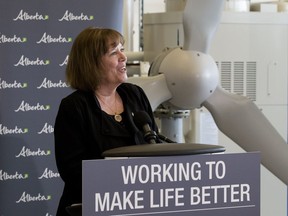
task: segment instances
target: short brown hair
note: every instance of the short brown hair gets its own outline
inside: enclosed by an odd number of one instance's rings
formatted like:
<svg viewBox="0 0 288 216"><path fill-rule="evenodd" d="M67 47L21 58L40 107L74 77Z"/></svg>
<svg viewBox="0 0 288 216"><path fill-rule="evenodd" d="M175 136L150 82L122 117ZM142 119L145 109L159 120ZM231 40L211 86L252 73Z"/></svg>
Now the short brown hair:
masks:
<svg viewBox="0 0 288 216"><path fill-rule="evenodd" d="M66 69L66 76L67 82L72 88L87 91L94 91L97 87L101 78L102 74L102 61L101 63L102 56L106 54L111 46L111 43L116 46L120 43L123 45L124 43L124 39L121 33L113 29L89 27L83 30L76 38L73 44L70 52Z"/></svg>

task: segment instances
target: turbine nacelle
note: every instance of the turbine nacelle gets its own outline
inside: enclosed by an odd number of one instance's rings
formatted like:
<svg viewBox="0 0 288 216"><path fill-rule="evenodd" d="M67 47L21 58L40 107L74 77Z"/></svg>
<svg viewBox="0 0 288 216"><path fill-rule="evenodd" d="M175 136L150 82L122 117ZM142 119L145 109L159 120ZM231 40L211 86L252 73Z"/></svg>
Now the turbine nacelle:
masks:
<svg viewBox="0 0 288 216"><path fill-rule="evenodd" d="M180 48L175 48L168 51L162 59L160 65L158 62L159 68L157 68L157 72L165 75L166 80L168 88L172 95L172 98L165 104L171 106L177 109L192 109L201 107L203 102L212 94L218 85L219 79L219 74L217 66L215 62L212 57L206 54L197 51L183 50ZM149 75L157 74L150 70L151 74Z"/></svg>

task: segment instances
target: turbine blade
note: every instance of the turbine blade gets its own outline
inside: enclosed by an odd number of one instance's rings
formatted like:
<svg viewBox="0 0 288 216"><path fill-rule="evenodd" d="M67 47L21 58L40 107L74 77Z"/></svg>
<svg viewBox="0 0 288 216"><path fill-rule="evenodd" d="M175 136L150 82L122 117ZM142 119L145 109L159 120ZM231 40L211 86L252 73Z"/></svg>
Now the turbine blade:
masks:
<svg viewBox="0 0 288 216"><path fill-rule="evenodd" d="M199 51L204 53L208 53L211 41L218 26L220 22L221 16L223 9L224 4L224 0L187 0L183 15L184 42L183 49L186 50L190 50Z"/></svg>
<svg viewBox="0 0 288 216"><path fill-rule="evenodd" d="M146 94L150 102L153 111L162 103L172 98L172 95L167 86L166 81L164 74L160 74L160 75L148 77L129 77L127 82L136 84L142 88Z"/></svg>
<svg viewBox="0 0 288 216"><path fill-rule="evenodd" d="M256 151L261 151L261 163L287 185L288 185L288 156L287 158L288 150L288 145L285 141L255 104L252 101L245 97L229 93L219 87L215 91L203 104L211 113L219 129L247 152Z"/></svg>

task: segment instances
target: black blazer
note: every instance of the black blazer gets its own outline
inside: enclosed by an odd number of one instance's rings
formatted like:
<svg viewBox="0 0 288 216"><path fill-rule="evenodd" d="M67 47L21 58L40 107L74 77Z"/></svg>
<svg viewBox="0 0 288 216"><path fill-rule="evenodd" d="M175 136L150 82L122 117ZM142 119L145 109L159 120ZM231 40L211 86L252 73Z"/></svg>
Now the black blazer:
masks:
<svg viewBox="0 0 288 216"><path fill-rule="evenodd" d="M133 121L133 113L141 110L145 111L149 114L152 121L151 128L158 133L158 129L154 120L153 113L149 102L143 90L139 87L135 85L127 83L123 83L116 89L121 97L124 105L124 113L122 114L124 125L117 122L110 116L101 110L99 103L93 92L86 92L78 90L67 96L66 98L62 99L56 119L54 129L56 162L59 173L65 184L64 189L58 209L57 215L68 215L65 211L66 207L74 203L82 203L82 195L82 160L97 159L102 159L101 155L103 151L113 148L118 147L145 143L142 134L135 125Z"/></svg>

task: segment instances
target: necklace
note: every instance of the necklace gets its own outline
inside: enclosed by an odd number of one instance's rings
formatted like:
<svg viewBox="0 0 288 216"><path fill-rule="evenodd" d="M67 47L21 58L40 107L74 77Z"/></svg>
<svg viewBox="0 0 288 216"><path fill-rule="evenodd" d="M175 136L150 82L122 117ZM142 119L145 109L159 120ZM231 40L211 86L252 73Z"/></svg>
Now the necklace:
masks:
<svg viewBox="0 0 288 216"><path fill-rule="evenodd" d="M121 122L122 120L122 116L120 114L116 114L115 113L114 118L117 122Z"/></svg>
<svg viewBox="0 0 288 216"><path fill-rule="evenodd" d="M101 101L104 106L105 104L105 107L109 109L112 113L116 113L113 115L114 120L118 122L121 122L122 120L122 116L119 114L117 114L117 103L116 96L115 94L115 99L114 104L115 108L114 110L107 104L96 94L96 97Z"/></svg>

